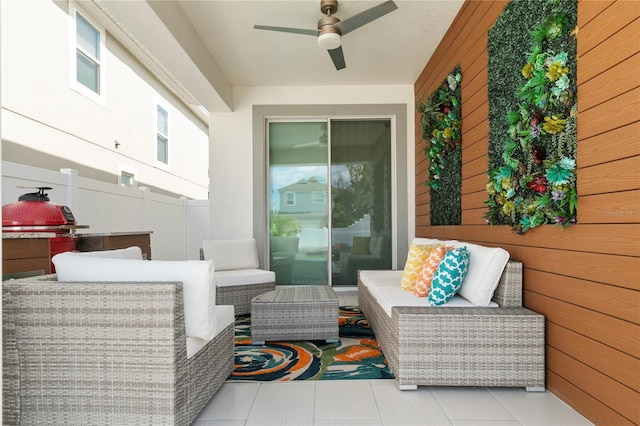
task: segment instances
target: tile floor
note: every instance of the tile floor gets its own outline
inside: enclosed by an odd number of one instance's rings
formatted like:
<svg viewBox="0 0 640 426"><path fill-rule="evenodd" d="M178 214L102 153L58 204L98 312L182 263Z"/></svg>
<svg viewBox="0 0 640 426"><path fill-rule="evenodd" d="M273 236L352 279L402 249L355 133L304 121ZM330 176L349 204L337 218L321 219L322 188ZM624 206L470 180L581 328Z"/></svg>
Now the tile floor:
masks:
<svg viewBox="0 0 640 426"><path fill-rule="evenodd" d="M399 391L393 380L354 380L350 381L316 381L281 383L246 383L232 382L224 384L194 422L192 426L235 425L350 425L486 425L499 426L522 425L590 425L591 423L549 392L527 392L523 389L499 388L473 388L419 387L417 391ZM340 305L357 305L357 298L353 292L339 292Z"/></svg>

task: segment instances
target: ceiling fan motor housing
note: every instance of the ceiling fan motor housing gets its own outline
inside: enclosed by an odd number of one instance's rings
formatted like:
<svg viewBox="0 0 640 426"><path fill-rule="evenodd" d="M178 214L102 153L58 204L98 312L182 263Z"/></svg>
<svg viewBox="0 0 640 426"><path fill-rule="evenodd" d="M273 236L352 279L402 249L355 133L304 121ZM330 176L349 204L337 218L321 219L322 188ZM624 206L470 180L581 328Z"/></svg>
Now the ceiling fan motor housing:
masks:
<svg viewBox="0 0 640 426"><path fill-rule="evenodd" d="M337 18L332 16L327 16L322 18L318 22L318 26L319 34L332 33L341 34L340 32L334 25L341 21Z"/></svg>
<svg viewBox="0 0 640 426"><path fill-rule="evenodd" d="M338 8L338 4L337 0L321 0L321 12L326 15L330 15L336 13L336 12Z"/></svg>

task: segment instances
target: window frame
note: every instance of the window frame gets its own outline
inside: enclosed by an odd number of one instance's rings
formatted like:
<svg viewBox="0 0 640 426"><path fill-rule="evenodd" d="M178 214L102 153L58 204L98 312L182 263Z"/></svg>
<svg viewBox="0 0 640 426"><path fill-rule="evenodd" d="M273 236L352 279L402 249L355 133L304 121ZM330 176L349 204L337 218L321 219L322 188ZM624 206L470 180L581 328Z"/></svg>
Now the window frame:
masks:
<svg viewBox="0 0 640 426"><path fill-rule="evenodd" d="M118 185L127 188L138 188L138 170L133 168L120 164L118 166ZM129 186L125 185L122 178L124 174L131 176L133 179L134 186Z"/></svg>
<svg viewBox="0 0 640 426"><path fill-rule="evenodd" d="M296 192L294 191L286 191L285 194L285 205L288 206L295 206L296 204Z"/></svg>
<svg viewBox="0 0 640 426"><path fill-rule="evenodd" d="M69 84L72 89L104 107L106 99L105 93L106 83L106 50L105 46L106 32L104 28L100 25L86 12L70 2L69 5ZM87 52L78 44L77 31L77 16L78 14L93 27L99 33L98 54L97 58ZM98 94L94 91L78 81L78 73L77 52L79 51L98 65Z"/></svg>
<svg viewBox="0 0 640 426"><path fill-rule="evenodd" d="M315 204L326 204L327 196L327 191L320 191L316 190L312 192L312 203Z"/></svg>
<svg viewBox="0 0 640 426"><path fill-rule="evenodd" d="M153 140L154 164L155 166L164 170L169 170L171 162L170 148L171 144L171 114L169 104L162 99L157 98L154 104L154 127ZM166 140L166 152L167 162L165 163L158 159L158 136L163 136ZM166 135L160 132L158 125L158 110L160 107L166 114L167 131Z"/></svg>

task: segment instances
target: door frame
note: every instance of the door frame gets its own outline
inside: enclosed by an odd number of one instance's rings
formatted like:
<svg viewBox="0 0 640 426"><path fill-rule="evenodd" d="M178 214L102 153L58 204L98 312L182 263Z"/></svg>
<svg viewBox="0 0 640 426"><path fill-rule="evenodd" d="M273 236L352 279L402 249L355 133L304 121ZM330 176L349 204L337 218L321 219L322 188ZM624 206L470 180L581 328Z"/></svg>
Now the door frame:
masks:
<svg viewBox="0 0 640 426"><path fill-rule="evenodd" d="M378 118L390 118L392 126L392 144L391 148L392 164L392 185L393 189L392 202L392 266L395 270L405 260L408 249L408 193L407 176L398 173L407 169L407 104L372 104L370 105L253 105L252 117L253 151L252 155L253 167L253 234L257 244L260 265L265 265L268 258L268 242L266 238L268 230L268 196L265 181L267 174L267 146L266 142L267 120L283 118L296 119L330 118L339 119L355 118L359 119Z"/></svg>

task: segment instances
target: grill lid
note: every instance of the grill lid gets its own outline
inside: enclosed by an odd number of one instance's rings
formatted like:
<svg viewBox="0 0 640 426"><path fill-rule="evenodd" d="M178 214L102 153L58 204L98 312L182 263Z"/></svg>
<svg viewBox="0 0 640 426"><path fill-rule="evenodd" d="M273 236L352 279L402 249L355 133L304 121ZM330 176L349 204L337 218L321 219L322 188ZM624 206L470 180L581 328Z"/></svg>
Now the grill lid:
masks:
<svg viewBox="0 0 640 426"><path fill-rule="evenodd" d="M69 207L56 205L48 202L50 197L43 191L53 189L49 187L37 187L38 191L31 193L26 193L19 197L19 201L2 206L2 220L3 230L9 230L4 228L8 227L41 226L47 226L58 227L62 225L75 225L76 221Z"/></svg>

